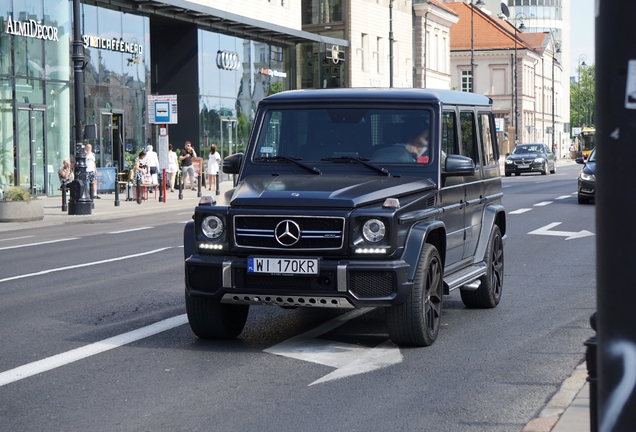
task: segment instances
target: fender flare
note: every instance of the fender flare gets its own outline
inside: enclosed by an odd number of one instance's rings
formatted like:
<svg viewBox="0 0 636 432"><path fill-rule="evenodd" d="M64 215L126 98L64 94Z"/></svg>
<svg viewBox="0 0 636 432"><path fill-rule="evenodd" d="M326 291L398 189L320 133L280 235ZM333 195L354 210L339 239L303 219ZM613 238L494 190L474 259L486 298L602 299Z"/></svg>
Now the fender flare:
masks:
<svg viewBox="0 0 636 432"><path fill-rule="evenodd" d="M184 260L189 258L191 256L196 253L196 249L195 228L193 221L188 221L185 225L183 233L184 255Z"/></svg>
<svg viewBox="0 0 636 432"><path fill-rule="evenodd" d="M431 221L426 221L415 224L410 230L405 243L405 247L402 255L402 259L409 264L408 280L413 280L421 251L424 245L429 237L430 233L439 229L443 230L443 235L438 239L444 243L444 247L438 250L443 263L445 260L445 252L446 232L444 222L437 220L433 220Z"/></svg>
<svg viewBox="0 0 636 432"><path fill-rule="evenodd" d="M476 250L475 252L474 263L479 263L484 261L486 251L492 230L493 226L497 224L497 220L503 216L503 220L499 224L502 235L504 237L506 232L505 213L504 206L497 204L492 204L485 207L482 218L482 227Z"/></svg>

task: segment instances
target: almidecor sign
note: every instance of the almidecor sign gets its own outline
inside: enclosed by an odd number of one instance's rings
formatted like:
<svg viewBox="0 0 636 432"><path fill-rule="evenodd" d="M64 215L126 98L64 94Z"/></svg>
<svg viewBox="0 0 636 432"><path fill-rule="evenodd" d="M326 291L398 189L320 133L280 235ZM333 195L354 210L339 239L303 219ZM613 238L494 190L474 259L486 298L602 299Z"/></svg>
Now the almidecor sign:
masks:
<svg viewBox="0 0 636 432"><path fill-rule="evenodd" d="M143 51L143 46L139 44L135 43L124 42L123 38L118 39L116 38L111 39L101 38L97 36L82 35L84 48L94 48L125 53L142 55Z"/></svg>
<svg viewBox="0 0 636 432"><path fill-rule="evenodd" d="M32 19L25 21L14 21L11 16L8 16L5 23L4 33L20 36L29 37L44 40L59 41L58 34L58 28L51 26L41 24L41 22Z"/></svg>

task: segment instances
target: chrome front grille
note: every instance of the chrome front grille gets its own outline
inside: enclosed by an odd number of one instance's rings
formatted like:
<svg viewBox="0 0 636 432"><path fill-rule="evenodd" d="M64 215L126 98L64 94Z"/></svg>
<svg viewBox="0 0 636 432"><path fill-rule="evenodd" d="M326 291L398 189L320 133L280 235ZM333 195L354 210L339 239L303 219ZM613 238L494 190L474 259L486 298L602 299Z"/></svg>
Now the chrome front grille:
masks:
<svg viewBox="0 0 636 432"><path fill-rule="evenodd" d="M342 248L344 240L345 219L341 217L289 216L276 216L236 215L234 219L234 241L237 246L257 249L300 250L333 250ZM283 236L287 228L292 231L291 235Z"/></svg>

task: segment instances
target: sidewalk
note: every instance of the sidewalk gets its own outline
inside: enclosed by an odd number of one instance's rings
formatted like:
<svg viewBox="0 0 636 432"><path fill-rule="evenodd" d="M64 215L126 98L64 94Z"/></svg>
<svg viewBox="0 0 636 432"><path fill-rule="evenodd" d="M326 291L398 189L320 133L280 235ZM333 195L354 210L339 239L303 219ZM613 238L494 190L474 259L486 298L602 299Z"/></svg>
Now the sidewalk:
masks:
<svg viewBox="0 0 636 432"><path fill-rule="evenodd" d="M69 215L67 211L62 211L62 196L41 196L37 198L42 204L44 212L44 219L39 221L0 223L0 232L6 232L28 228L52 226L79 221L94 220L107 220L174 210L193 211L199 201L198 192L187 189L182 191L183 199L179 199L179 192L176 188L174 192L166 191L166 202L160 201L158 191L156 200L153 193L149 194L148 199L139 204L135 201L126 201L126 194L119 194L120 205L115 207L115 193L107 193L99 194L100 198L94 200L94 207L90 215ZM232 188L232 181L223 181L220 185L220 195L216 195L214 191L201 188L201 196L208 195L213 195L219 204L225 201L224 193Z"/></svg>

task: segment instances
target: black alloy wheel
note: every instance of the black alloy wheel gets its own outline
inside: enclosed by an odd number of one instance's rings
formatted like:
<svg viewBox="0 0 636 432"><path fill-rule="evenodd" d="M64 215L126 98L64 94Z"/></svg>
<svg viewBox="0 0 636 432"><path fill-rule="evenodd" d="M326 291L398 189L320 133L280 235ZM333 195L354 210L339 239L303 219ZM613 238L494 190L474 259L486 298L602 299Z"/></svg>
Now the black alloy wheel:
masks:
<svg viewBox="0 0 636 432"><path fill-rule="evenodd" d="M486 253L487 274L480 278L480 287L476 290L462 290L461 293L462 302L469 308L493 308L497 306L500 301L503 287L504 271L504 262L503 239L499 228L496 224L492 230Z"/></svg>
<svg viewBox="0 0 636 432"><path fill-rule="evenodd" d="M413 288L406 303L385 308L385 313L388 332L392 341L398 345L409 346L430 346L436 339L440 330L443 300L443 268L440 257L436 247L430 244L425 244L420 255L413 282Z"/></svg>

